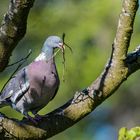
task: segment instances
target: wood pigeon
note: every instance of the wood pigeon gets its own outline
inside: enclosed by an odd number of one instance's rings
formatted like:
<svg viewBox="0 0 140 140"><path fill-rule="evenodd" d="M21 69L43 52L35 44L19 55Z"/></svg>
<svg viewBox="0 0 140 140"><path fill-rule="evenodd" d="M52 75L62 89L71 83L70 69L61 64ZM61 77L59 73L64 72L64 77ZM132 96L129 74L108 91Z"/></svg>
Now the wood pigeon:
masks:
<svg viewBox="0 0 140 140"><path fill-rule="evenodd" d="M5 105L10 105L12 108L26 116L28 119L34 122L39 118L39 115L36 113L40 110L45 106L54 98L58 90L60 81L59 82L59 77L57 71L53 55L54 51L55 48L59 48L63 50L64 49L63 45L64 45L63 41L60 37L56 36L51 36L46 39L41 52L39 55L32 63L18 71L11 79L2 91L1 95L0 96L0 107L7 106ZM33 119L28 113L30 110L35 116Z"/></svg>

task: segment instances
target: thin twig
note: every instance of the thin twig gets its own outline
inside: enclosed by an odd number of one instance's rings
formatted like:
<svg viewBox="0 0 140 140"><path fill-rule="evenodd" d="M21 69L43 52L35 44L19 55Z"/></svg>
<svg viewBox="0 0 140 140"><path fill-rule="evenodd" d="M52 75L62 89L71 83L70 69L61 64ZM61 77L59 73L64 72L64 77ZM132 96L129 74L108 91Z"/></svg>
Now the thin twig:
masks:
<svg viewBox="0 0 140 140"><path fill-rule="evenodd" d="M12 78L22 65L25 61L20 64L18 66L15 71L14 71L6 82L1 90L1 94L3 90L7 84Z"/></svg>
<svg viewBox="0 0 140 140"><path fill-rule="evenodd" d="M12 78L19 69L28 58L31 54L32 52L30 48L28 55L20 60L14 63L7 66L7 67L12 66L20 62L23 62L19 64L15 71L14 71L6 82L1 90L1 93L7 84Z"/></svg>
<svg viewBox="0 0 140 140"><path fill-rule="evenodd" d="M13 66L14 65L22 61L24 61L28 59L32 52L30 48L28 55L25 57L14 63L8 65L7 67Z"/></svg>

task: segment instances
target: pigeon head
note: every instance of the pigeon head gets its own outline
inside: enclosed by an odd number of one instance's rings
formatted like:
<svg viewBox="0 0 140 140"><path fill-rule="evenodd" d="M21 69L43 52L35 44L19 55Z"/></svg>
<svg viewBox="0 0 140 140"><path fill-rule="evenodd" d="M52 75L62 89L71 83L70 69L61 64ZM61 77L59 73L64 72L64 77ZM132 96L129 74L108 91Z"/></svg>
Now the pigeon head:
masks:
<svg viewBox="0 0 140 140"><path fill-rule="evenodd" d="M45 41L40 54L39 55L35 60L35 61L46 60L48 61L49 60L53 57L53 52L55 51L52 51L56 48L58 48L62 49L63 52L65 48L64 49L64 44L62 39L60 37L56 36L51 36L47 38L46 41Z"/></svg>
<svg viewBox="0 0 140 140"><path fill-rule="evenodd" d="M48 50L49 49L53 49L58 48L63 49L63 41L60 37L56 36L51 36L47 38L43 46L42 51L42 52L46 53Z"/></svg>

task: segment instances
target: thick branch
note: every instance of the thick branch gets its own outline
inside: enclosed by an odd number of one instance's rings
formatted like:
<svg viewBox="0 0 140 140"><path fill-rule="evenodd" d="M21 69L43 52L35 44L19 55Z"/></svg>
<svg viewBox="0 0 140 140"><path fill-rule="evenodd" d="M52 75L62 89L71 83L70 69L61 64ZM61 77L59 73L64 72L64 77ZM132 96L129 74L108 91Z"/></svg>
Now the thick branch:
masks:
<svg viewBox="0 0 140 140"><path fill-rule="evenodd" d="M6 116L2 115L1 114L0 121L0 133L0 138L7 137L14 137L22 139L39 139L48 138L62 131L71 126L77 122L92 111L95 108L105 99L101 98L103 93L99 94L99 90L97 90L98 84L101 79L99 77L93 85L86 89L81 92L76 92L74 98L67 102L66 104L50 113L46 115L38 125L39 126L34 126L29 122L25 119L21 121L20 121L13 119L7 118ZM127 56L126 62L129 67L130 72L129 75L131 74L140 68L140 49L137 49L137 50L133 52ZM94 97L92 96L88 96L90 95L94 95ZM93 90L88 90L90 89L95 89Z"/></svg>
<svg viewBox="0 0 140 140"><path fill-rule="evenodd" d="M18 42L22 39L25 34L26 30L27 16L28 18L29 11L33 4L34 0L10 0L10 3L9 8L7 12L4 16L4 18L1 24L0 31L0 71L4 70L4 69L7 65L9 60L10 54L11 56L12 51L16 46Z"/></svg>
<svg viewBox="0 0 140 140"><path fill-rule="evenodd" d="M133 25L135 17L136 12L138 7L138 0L123 0L123 5L120 16L119 18L117 31L116 36L114 40L114 45L113 43L114 51L115 51L113 55L115 57L115 61L117 59L119 61L124 61L126 58L129 45L131 37L133 30Z"/></svg>
<svg viewBox="0 0 140 140"><path fill-rule="evenodd" d="M31 125L26 119L21 121L10 119L4 116L1 117L1 134L4 138L7 133L10 137L14 137L22 139L39 139L48 138L68 128L80 120L92 111L109 96L117 90L117 89L128 76L134 72L139 69L139 63L140 53L139 49L132 53L126 56L132 32L134 19L137 10L138 4L138 0L124 0L123 3L122 13L121 13L115 41L114 41L112 53L110 60L104 70L102 74L98 77L96 81L92 83L89 87L80 92L76 92L73 98L61 107L46 115L40 122L37 126Z"/></svg>

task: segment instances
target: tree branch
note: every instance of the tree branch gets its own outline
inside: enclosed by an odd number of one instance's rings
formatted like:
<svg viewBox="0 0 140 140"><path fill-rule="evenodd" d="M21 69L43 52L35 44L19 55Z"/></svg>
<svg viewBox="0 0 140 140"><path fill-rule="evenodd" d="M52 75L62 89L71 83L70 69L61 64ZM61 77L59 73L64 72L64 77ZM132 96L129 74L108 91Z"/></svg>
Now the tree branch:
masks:
<svg viewBox="0 0 140 140"><path fill-rule="evenodd" d="M9 61L9 59L13 50L16 46L18 42L22 39L26 32L27 19L29 12L30 8L33 6L34 0L10 0L9 8L7 12L4 16L3 20L1 24L0 31L0 71L3 71L4 69L7 65Z"/></svg>
<svg viewBox="0 0 140 140"><path fill-rule="evenodd" d="M140 48L130 54L127 55L127 52L129 45L133 29L133 25L135 16L138 6L138 0L123 0L122 12L121 12L118 25L117 32L114 42L112 46L112 53L110 59L105 68L102 74L87 88L80 92L76 92L73 98L66 103L62 106L46 115L40 122L37 126L33 125L28 120L24 119L20 121L13 119L7 118L6 116L2 115L0 120L1 136L4 137L8 136L13 138L26 139L43 139L48 138L68 128L76 123L91 112L101 103L108 97L115 92L118 88L126 79L130 75L140 68Z"/></svg>

